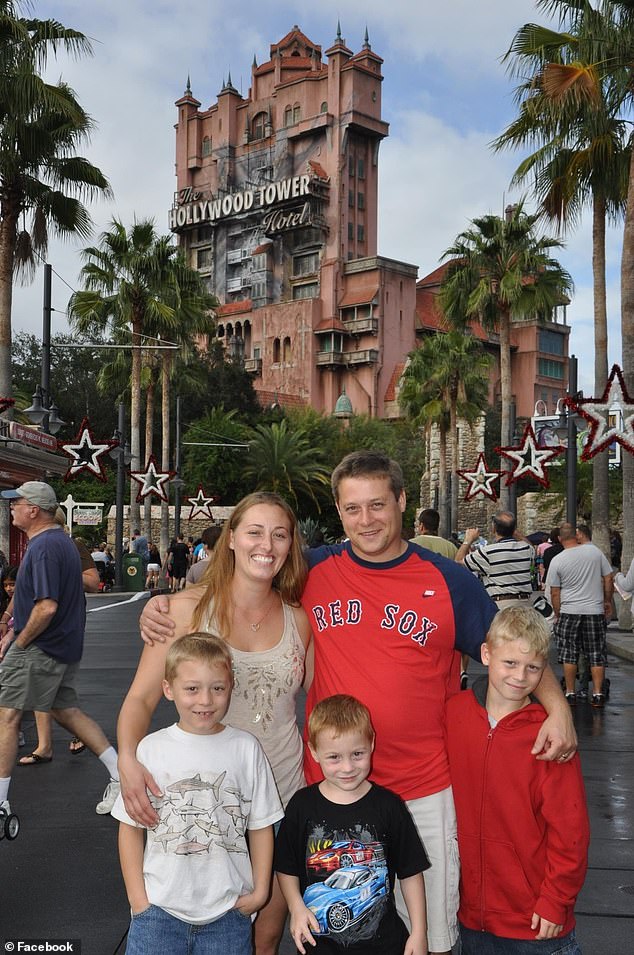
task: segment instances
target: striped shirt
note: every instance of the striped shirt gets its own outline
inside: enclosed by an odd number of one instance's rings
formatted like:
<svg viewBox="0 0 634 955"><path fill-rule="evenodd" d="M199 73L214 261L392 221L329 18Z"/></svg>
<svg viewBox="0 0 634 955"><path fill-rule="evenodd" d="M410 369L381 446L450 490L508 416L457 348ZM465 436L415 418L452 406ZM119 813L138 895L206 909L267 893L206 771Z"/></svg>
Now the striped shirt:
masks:
<svg viewBox="0 0 634 955"><path fill-rule="evenodd" d="M480 578L488 593L493 598L500 598L505 596L530 595L532 591L531 571L534 554L532 546L526 541L512 538L504 538L486 545L466 555L464 559L464 566Z"/></svg>

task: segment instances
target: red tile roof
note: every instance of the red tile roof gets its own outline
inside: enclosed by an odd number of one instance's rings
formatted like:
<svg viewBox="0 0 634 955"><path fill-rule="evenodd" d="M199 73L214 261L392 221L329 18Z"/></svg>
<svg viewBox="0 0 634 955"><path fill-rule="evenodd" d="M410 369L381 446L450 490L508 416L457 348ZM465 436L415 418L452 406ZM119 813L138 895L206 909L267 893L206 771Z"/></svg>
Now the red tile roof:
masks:
<svg viewBox="0 0 634 955"><path fill-rule="evenodd" d="M319 163L313 160L309 160L308 165L309 169L314 173L317 178L324 180L328 180L331 178L328 174Z"/></svg>
<svg viewBox="0 0 634 955"><path fill-rule="evenodd" d="M250 298L242 301L232 302L221 305L216 309L216 314L219 318L239 313L252 311L252 302Z"/></svg>
<svg viewBox="0 0 634 955"><path fill-rule="evenodd" d="M378 283L370 286L363 286L356 290L350 290L345 293L338 306L340 308L356 305L371 303L378 296L379 290Z"/></svg>
<svg viewBox="0 0 634 955"><path fill-rule="evenodd" d="M332 330L345 333L348 331L342 322L336 318L323 318L313 330L317 333L330 331Z"/></svg>
<svg viewBox="0 0 634 955"><path fill-rule="evenodd" d="M313 49L319 54L321 54L321 46L312 42L296 25L292 30L287 33L281 40L276 43L270 45L270 55L273 56L275 52L289 47L295 39L301 43Z"/></svg>
<svg viewBox="0 0 634 955"><path fill-rule="evenodd" d="M269 407L276 402L283 407L288 408L303 408L308 405L308 401L299 395L283 394L277 392L260 390L256 390L257 397L260 404L263 408Z"/></svg>
<svg viewBox="0 0 634 955"><path fill-rule="evenodd" d="M398 362L395 366L385 392L384 399L385 402L395 401L397 396L396 391L397 386L405 367L405 362Z"/></svg>

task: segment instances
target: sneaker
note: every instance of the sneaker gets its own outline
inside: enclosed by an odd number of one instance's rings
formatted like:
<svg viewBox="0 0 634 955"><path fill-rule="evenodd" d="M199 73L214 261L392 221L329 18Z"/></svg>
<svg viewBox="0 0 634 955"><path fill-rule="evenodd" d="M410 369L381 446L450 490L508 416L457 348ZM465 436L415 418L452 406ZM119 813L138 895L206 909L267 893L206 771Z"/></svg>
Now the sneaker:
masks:
<svg viewBox="0 0 634 955"><path fill-rule="evenodd" d="M603 693L596 693L592 695L591 703L592 707L599 708L603 708L605 703L605 697Z"/></svg>
<svg viewBox="0 0 634 955"><path fill-rule="evenodd" d="M575 692L570 692L570 691L565 693L565 698L569 705L574 706L576 703L576 696Z"/></svg>
<svg viewBox="0 0 634 955"><path fill-rule="evenodd" d="M109 814L111 811L120 792L120 782L111 778L104 792L102 800L96 807L96 814Z"/></svg>
<svg viewBox="0 0 634 955"><path fill-rule="evenodd" d="M466 671L462 671L460 677L460 689L465 691L468 687L468 674Z"/></svg>

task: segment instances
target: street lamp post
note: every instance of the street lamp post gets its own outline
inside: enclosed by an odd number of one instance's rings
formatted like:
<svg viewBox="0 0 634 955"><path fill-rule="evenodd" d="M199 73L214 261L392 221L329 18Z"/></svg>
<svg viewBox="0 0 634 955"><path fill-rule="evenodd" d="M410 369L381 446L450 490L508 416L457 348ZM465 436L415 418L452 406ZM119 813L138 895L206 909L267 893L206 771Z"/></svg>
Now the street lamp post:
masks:
<svg viewBox="0 0 634 955"><path fill-rule="evenodd" d="M34 425L39 426L41 431L45 433L56 434L65 423L59 416L59 410L53 401L50 393L51 343L51 285L52 267L47 262L44 266L43 320L42 342L41 383L34 392L32 405L24 411Z"/></svg>
<svg viewBox="0 0 634 955"><path fill-rule="evenodd" d="M181 530L181 509L182 491L185 485L181 477L181 409L182 401L181 396L176 396L175 442L175 475L171 482L174 488L174 537L179 538Z"/></svg>
<svg viewBox="0 0 634 955"><path fill-rule="evenodd" d="M577 420L572 409L560 406L560 416L558 434L565 435L567 439L566 458L566 521L576 527L577 504ZM577 359L574 355L569 355L569 364L568 397L575 400L582 396L577 390L577 378L578 374Z"/></svg>

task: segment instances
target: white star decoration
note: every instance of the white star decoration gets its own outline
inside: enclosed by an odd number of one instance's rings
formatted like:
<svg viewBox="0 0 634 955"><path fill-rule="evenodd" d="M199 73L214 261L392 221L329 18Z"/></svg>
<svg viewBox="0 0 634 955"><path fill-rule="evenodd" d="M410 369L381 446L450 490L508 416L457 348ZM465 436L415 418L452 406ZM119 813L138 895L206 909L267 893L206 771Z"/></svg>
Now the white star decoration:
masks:
<svg viewBox="0 0 634 955"><path fill-rule="evenodd" d="M71 458L72 462L64 478L66 482L86 470L92 473L100 480L105 482L107 479L101 457L115 446L115 442L109 441L95 443L91 432L89 418L84 418L81 423L80 428L74 443L62 444L61 448L67 456Z"/></svg>
<svg viewBox="0 0 634 955"><path fill-rule="evenodd" d="M549 479L547 475L546 463L566 450L563 446L540 448L530 422L525 428L521 445L517 447L498 447L494 450L501 455L515 462L512 470L508 472L506 482L507 486L524 477L532 477L545 487L549 486Z"/></svg>
<svg viewBox="0 0 634 955"><path fill-rule="evenodd" d="M217 499L213 496L206 497L202 485L199 483L196 497L186 498L191 505L188 521L199 515L199 514L213 521L213 515L211 509L211 504Z"/></svg>
<svg viewBox="0 0 634 955"><path fill-rule="evenodd" d="M169 502L169 492L166 486L175 473L172 471L164 472L158 471L155 457L151 455L148 460L145 471L130 472L130 477L141 486L136 499L138 502L144 500L148 495L153 494L159 497L162 501Z"/></svg>
<svg viewBox="0 0 634 955"><path fill-rule="evenodd" d="M457 474L461 476L469 485L464 499L468 501L473 499L480 495L495 501L498 496L493 486L494 482L499 481L501 475L506 472L500 471L491 471L487 466L484 452L479 452L477 463L475 470L457 470Z"/></svg>
<svg viewBox="0 0 634 955"><path fill-rule="evenodd" d="M634 453L634 405L627 391L620 367L614 364L602 396L598 398L579 399L575 400L571 398L566 399L567 407L575 410L589 422L590 426L588 436L582 452L582 460L589 460L616 441L631 453ZM619 425L618 416L612 426L609 420L610 409L620 409L623 423Z"/></svg>

